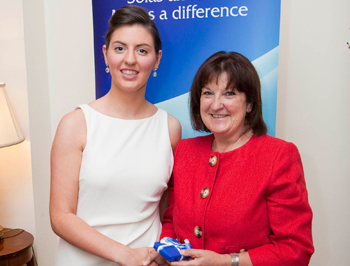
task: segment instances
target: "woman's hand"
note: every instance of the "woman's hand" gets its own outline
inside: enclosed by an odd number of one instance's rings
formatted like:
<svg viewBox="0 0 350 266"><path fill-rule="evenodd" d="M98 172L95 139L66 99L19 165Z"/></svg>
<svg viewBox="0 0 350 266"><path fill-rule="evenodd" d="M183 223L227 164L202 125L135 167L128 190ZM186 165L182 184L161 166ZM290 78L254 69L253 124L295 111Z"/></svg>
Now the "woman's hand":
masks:
<svg viewBox="0 0 350 266"><path fill-rule="evenodd" d="M152 251L144 258L142 262L142 266L146 266L151 265L153 266L153 264L161 266L169 266L169 265L166 259L157 252L157 251L152 248Z"/></svg>
<svg viewBox="0 0 350 266"><path fill-rule="evenodd" d="M140 248L137 248L132 250L131 254L129 256L128 260L121 264L124 266L137 266L144 265L143 262L145 258L151 257L150 255L154 250L153 248L149 247L144 247ZM147 265L154 266L158 266L158 264L152 260L151 259Z"/></svg>
<svg viewBox="0 0 350 266"><path fill-rule="evenodd" d="M231 256L228 254L219 254L215 252L207 250L193 249L188 249L186 250L182 250L180 251L181 255L186 256L191 256L193 259L185 261L181 261L173 262L172 261L171 266L231 266Z"/></svg>

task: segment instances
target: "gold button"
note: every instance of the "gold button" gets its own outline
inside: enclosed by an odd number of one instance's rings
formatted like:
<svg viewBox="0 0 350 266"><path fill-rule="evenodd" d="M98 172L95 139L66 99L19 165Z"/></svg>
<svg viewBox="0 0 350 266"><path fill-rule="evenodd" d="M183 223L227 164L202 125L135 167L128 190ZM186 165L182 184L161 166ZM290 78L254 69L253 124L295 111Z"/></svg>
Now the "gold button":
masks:
<svg viewBox="0 0 350 266"><path fill-rule="evenodd" d="M198 226L197 225L194 229L194 233L197 238L200 238L202 235L202 229Z"/></svg>
<svg viewBox="0 0 350 266"><path fill-rule="evenodd" d="M212 167L216 165L217 161L217 157L214 155L212 155L209 160L210 167L211 165Z"/></svg>
<svg viewBox="0 0 350 266"><path fill-rule="evenodd" d="M208 188L205 188L201 191L200 195L202 196L200 197L204 199L209 196L210 192Z"/></svg>
<svg viewBox="0 0 350 266"><path fill-rule="evenodd" d="M245 249L242 249L238 252L241 253L248 251Z"/></svg>

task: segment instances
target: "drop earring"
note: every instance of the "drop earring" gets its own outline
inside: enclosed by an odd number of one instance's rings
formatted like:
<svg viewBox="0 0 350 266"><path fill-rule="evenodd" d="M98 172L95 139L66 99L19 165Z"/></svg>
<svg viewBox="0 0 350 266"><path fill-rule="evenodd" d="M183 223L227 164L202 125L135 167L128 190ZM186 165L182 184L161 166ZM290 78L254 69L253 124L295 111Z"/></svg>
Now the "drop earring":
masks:
<svg viewBox="0 0 350 266"><path fill-rule="evenodd" d="M157 69L152 70L154 71L152 75L153 77L157 77L157 72L156 71Z"/></svg>
<svg viewBox="0 0 350 266"><path fill-rule="evenodd" d="M110 72L109 66L107 65L105 69L105 72L108 73Z"/></svg>

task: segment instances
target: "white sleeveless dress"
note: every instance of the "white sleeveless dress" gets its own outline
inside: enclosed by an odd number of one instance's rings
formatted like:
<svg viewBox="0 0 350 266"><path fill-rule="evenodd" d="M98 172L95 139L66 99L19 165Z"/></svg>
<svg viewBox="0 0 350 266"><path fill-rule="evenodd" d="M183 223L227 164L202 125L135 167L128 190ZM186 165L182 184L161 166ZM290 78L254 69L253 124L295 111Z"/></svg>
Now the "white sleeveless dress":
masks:
<svg viewBox="0 0 350 266"><path fill-rule="evenodd" d="M173 157L168 127L167 113L160 109L152 117L136 120L125 120L111 117L101 114L86 104L78 107L84 111L87 127L87 141L82 160L79 179L79 196L77 210L77 215L94 228L106 236L132 248L151 246L158 240L161 230L161 225L159 217L159 201L167 186L173 167ZM88 253L73 246L60 238L56 255L55 266L113 266L118 265Z"/></svg>

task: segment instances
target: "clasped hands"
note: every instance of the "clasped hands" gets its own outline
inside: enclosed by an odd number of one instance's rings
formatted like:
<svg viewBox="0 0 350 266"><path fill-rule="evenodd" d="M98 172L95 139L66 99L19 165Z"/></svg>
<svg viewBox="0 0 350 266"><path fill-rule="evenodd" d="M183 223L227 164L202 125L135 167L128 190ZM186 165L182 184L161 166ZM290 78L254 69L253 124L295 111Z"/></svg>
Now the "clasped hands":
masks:
<svg viewBox="0 0 350 266"><path fill-rule="evenodd" d="M219 254L215 252L207 250L193 249L181 250L179 251L182 256L189 256L193 258L190 260L177 261L169 263L165 258L160 255L157 251L150 249L148 255L144 258L142 262L142 266L170 266L168 265L175 266L200 266L227 265L231 265L231 260L230 255L226 254Z"/></svg>

